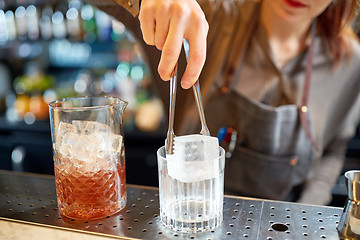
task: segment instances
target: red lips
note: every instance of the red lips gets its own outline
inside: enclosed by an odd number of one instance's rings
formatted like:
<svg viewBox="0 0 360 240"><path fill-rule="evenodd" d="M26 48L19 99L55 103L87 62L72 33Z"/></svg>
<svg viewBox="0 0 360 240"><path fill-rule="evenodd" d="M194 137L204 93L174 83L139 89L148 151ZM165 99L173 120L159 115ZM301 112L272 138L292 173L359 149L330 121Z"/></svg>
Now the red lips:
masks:
<svg viewBox="0 0 360 240"><path fill-rule="evenodd" d="M292 7L297 8L302 8L306 7L306 4L303 3L299 1L293 0L284 0L286 4Z"/></svg>

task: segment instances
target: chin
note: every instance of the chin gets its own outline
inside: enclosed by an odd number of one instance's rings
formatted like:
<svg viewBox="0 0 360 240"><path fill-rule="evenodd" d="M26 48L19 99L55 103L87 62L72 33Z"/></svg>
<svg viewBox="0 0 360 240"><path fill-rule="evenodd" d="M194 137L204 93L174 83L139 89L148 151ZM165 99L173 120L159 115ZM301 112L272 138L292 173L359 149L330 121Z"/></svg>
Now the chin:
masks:
<svg viewBox="0 0 360 240"><path fill-rule="evenodd" d="M304 17L299 15L299 14L285 10L280 10L282 11L278 11L278 16L285 21L291 24L297 24L304 21Z"/></svg>

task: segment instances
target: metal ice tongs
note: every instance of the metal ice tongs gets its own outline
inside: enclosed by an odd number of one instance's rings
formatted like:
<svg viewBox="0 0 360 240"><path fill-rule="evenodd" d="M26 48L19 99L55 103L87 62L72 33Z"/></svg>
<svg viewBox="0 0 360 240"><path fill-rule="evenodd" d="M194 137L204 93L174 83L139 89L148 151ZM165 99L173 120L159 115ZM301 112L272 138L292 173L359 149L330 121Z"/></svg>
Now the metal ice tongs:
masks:
<svg viewBox="0 0 360 240"><path fill-rule="evenodd" d="M174 123L175 103L176 97L177 77L177 64L176 64L170 80L170 94L169 113L169 119L167 135L165 146L166 155L172 155L173 153L174 138L175 136L173 129Z"/></svg>
<svg viewBox="0 0 360 240"><path fill-rule="evenodd" d="M203 105L201 97L199 82L199 80L197 80L195 84L192 86L197 106L200 118L201 124L201 129L200 133L203 135L210 136L210 132L207 126L204 113ZM185 39L183 39L183 45L186 57L187 61L189 57L189 45L187 40Z"/></svg>
<svg viewBox="0 0 360 240"><path fill-rule="evenodd" d="M174 124L175 102L176 98L177 76L177 63L172 75L170 82L170 92L169 115L169 122L166 141L165 144L165 150L167 155L173 155L174 139L175 135L173 129ZM202 102L200 90L199 82L198 79L193 86L193 90L201 122L201 129L200 133L203 135L210 136L210 132L207 126ZM187 40L183 38L183 45L187 61L189 57L189 45Z"/></svg>

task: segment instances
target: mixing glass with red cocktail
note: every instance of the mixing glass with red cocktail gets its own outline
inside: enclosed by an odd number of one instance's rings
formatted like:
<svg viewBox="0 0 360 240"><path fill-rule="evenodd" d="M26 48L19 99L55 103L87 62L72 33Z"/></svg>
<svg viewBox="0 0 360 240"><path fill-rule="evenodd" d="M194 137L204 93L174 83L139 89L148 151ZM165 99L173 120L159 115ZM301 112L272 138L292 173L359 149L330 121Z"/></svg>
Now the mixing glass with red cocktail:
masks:
<svg viewBox="0 0 360 240"><path fill-rule="evenodd" d="M73 219L97 219L112 215L120 211L126 204L125 156L123 138L122 115L127 103L118 98L108 97L83 97L58 100L49 104L50 110L51 129L54 153L54 164L56 188L59 208L61 214Z"/></svg>

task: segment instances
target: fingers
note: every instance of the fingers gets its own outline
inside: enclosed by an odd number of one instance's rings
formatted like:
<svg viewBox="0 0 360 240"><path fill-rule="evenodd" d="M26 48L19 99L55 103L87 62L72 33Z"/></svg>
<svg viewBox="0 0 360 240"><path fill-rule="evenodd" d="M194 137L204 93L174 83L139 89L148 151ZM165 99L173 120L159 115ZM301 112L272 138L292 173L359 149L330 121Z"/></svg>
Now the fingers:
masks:
<svg viewBox="0 0 360 240"><path fill-rule="evenodd" d="M185 89L192 87L198 79L205 62L206 58L206 40L208 28L207 24L202 24L195 28L198 34L190 33L189 44L189 57L186 69L183 75L181 82L181 86Z"/></svg>
<svg viewBox="0 0 360 240"><path fill-rule="evenodd" d="M162 50L163 48L163 46L167 37L169 28L169 16L168 14L164 14L164 10L163 12L162 9L158 9L157 13L156 14L156 18L155 37L155 45L158 50Z"/></svg>
<svg viewBox="0 0 360 240"><path fill-rule="evenodd" d="M159 63L158 70L160 77L164 80L170 80L171 76L179 57L181 51L184 28L183 20L176 18L170 19L170 26L169 31L164 44L162 50L161 58Z"/></svg>
<svg viewBox="0 0 360 240"><path fill-rule="evenodd" d="M151 45L155 45L155 16L151 13L156 10L154 8L154 7L145 5L140 7L144 8L142 12L141 10L139 14L140 26L141 30L143 34L143 38L146 44Z"/></svg>
<svg viewBox="0 0 360 240"><path fill-rule="evenodd" d="M171 3L172 0L142 0L139 15L140 24L141 30L143 34L143 38L146 44L150 45L154 45L160 50L162 50L163 45L166 39L168 33L169 23L171 15L169 12L169 10L172 4Z"/></svg>
<svg viewBox="0 0 360 240"><path fill-rule="evenodd" d="M208 26L204 14L201 9L196 0L142 0L139 17L144 40L148 45L155 45L158 49L162 51L161 57L158 68L158 73L163 80L168 80L171 76L180 54L182 46L182 39L185 38L188 40L190 50L188 63L181 82L182 87L186 89L190 88L197 80L205 62L206 52L206 39L208 30Z"/></svg>

